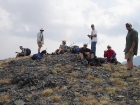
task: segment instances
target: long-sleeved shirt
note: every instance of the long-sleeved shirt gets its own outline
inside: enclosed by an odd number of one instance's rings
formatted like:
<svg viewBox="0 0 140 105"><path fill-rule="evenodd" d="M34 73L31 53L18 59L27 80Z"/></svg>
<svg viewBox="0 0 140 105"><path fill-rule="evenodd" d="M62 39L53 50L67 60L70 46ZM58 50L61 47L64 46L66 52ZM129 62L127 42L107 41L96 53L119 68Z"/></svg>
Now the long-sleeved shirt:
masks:
<svg viewBox="0 0 140 105"><path fill-rule="evenodd" d="M44 40L43 33L39 32L37 35L37 42L40 42L44 44Z"/></svg>

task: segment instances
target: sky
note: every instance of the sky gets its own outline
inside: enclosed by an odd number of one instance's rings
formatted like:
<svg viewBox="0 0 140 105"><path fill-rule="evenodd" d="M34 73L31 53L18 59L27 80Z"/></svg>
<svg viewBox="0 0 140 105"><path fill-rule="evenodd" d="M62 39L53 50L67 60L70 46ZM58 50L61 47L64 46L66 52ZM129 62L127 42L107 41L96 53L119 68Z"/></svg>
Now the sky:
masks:
<svg viewBox="0 0 140 105"><path fill-rule="evenodd" d="M0 0L0 41L0 59L12 58L16 56L16 52L20 52L19 46L23 46L25 48L30 48L33 54L37 53L38 48L37 43L37 34L42 27L44 30L43 34L45 39L43 44L42 50L47 48L48 53L54 52L60 45L62 40L66 40L68 46L72 44L82 47L84 43L88 43L88 47L91 47L90 41L87 35L91 33L91 24L94 24L97 31L98 42L97 43L97 49L96 53L98 57L103 57L103 52L107 49L107 45L111 45L113 50L117 53L117 59L121 62L125 61L124 57L124 53L123 51L125 47L125 43L127 32L125 25L128 22L130 22L135 30L137 30L140 34L140 16L139 12L140 8L140 0ZM138 51L138 55L140 55L140 48Z"/></svg>

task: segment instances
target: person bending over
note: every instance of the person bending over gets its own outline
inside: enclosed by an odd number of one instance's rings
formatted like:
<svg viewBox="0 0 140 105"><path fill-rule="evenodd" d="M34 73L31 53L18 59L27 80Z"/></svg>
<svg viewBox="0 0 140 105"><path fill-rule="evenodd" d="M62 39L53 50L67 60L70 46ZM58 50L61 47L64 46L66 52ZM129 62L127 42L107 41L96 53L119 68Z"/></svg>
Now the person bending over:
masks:
<svg viewBox="0 0 140 105"><path fill-rule="evenodd" d="M116 63L117 59L116 61L116 52L113 50L112 49L110 45L109 46L108 44L107 49L108 50L104 51L104 58L108 59L107 60L107 62L114 63Z"/></svg>
<svg viewBox="0 0 140 105"><path fill-rule="evenodd" d="M64 40L62 40L62 44L60 45L59 50L58 48L55 52L55 54L62 54L66 52L67 52L67 48L66 41Z"/></svg>
<svg viewBox="0 0 140 105"><path fill-rule="evenodd" d="M15 52L17 53L16 58L19 57L23 56L27 56L31 54L31 50L28 48L23 48L22 46L18 47L23 51L21 52Z"/></svg>

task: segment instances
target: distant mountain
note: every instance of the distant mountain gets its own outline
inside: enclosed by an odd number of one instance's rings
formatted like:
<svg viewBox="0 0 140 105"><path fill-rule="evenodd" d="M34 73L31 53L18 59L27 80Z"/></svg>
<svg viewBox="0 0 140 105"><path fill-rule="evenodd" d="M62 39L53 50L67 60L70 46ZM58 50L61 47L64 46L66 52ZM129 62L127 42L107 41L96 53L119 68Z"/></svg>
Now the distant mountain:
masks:
<svg viewBox="0 0 140 105"><path fill-rule="evenodd" d="M136 56L138 57L134 57L133 62L134 65L139 66L140 66L140 56ZM123 62L122 63L122 64L126 64L126 61L125 61Z"/></svg>

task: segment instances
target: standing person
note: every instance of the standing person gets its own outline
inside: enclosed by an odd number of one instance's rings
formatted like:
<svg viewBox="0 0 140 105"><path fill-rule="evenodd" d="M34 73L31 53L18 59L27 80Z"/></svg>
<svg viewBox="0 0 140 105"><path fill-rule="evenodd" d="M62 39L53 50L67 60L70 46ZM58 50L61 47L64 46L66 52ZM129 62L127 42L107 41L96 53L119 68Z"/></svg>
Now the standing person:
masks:
<svg viewBox="0 0 140 105"><path fill-rule="evenodd" d="M17 53L16 58L19 57L23 56L27 56L31 54L31 50L28 48L23 48L22 46L18 47L23 51L21 52L14 52Z"/></svg>
<svg viewBox="0 0 140 105"><path fill-rule="evenodd" d="M125 26L126 24L126 28L128 31L126 38L126 45L124 50L125 54L125 58L127 61L127 70L129 71L133 69L133 56L136 55L137 55L138 47L138 32L132 28L132 27L131 23L126 23Z"/></svg>
<svg viewBox="0 0 140 105"><path fill-rule="evenodd" d="M93 23L91 26L92 32L91 30L91 35L88 35L88 36L91 40L91 49L93 53L94 51L94 56L96 56L96 51L97 37L97 31L96 31Z"/></svg>
<svg viewBox="0 0 140 105"><path fill-rule="evenodd" d="M38 48L38 52L40 52L42 45L43 47L44 42L43 31L44 31L43 28L41 28L39 33L37 35L37 40Z"/></svg>

